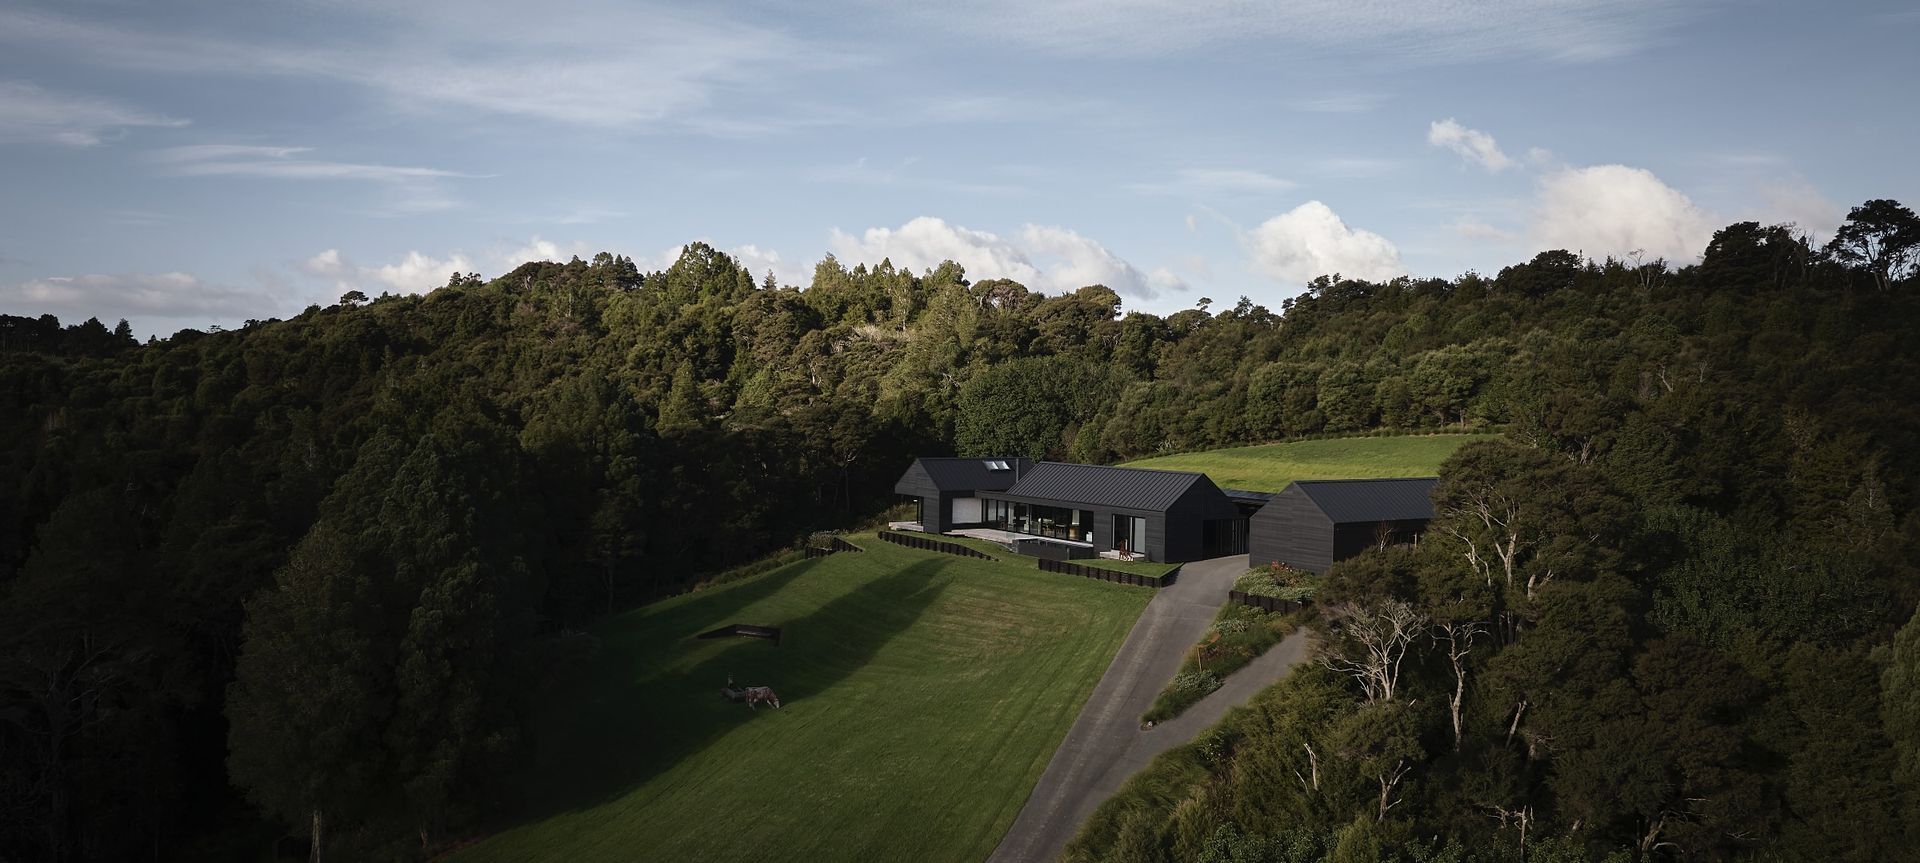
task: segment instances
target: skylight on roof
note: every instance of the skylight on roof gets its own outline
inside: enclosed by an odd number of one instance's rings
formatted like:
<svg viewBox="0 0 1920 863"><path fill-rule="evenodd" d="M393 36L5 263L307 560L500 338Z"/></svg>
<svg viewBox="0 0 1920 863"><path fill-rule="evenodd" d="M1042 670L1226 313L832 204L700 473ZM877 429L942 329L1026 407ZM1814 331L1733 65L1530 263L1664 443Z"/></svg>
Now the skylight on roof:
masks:
<svg viewBox="0 0 1920 863"><path fill-rule="evenodd" d="M984 463L987 469L995 471L1010 470L1009 464L1003 460L985 460Z"/></svg>

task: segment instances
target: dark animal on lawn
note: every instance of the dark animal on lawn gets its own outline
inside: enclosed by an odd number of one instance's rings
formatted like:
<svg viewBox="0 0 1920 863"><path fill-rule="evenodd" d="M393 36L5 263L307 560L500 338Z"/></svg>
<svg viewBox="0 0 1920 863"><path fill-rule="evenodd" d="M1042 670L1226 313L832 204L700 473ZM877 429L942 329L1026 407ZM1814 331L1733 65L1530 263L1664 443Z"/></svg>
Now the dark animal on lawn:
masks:
<svg viewBox="0 0 1920 863"><path fill-rule="evenodd" d="M770 703L776 710L781 706L779 698L770 687L762 686L745 688L745 699L750 708L758 710L756 705L762 703Z"/></svg>

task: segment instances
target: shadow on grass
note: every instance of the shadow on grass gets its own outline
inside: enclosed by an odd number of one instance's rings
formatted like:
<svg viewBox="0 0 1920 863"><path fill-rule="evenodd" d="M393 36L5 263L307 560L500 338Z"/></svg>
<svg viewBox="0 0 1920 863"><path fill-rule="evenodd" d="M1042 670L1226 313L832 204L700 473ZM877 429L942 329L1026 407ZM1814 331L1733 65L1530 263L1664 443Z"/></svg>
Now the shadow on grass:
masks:
<svg viewBox="0 0 1920 863"><path fill-rule="evenodd" d="M866 583L794 619L740 621L784 627L781 646L751 638L729 643L691 668L653 673L674 660L671 652L692 649L697 627L768 596L811 567L804 564L652 617L631 616L620 627L642 627L649 631L615 634L588 674L559 692L536 726L533 764L514 823L530 823L561 813L589 808L618 798L744 723L772 717L766 708L758 711L720 699L718 692L730 674L742 685L771 685L789 710L805 709L806 702L864 667L887 642L913 625L945 587L929 581L946 563L929 559Z"/></svg>

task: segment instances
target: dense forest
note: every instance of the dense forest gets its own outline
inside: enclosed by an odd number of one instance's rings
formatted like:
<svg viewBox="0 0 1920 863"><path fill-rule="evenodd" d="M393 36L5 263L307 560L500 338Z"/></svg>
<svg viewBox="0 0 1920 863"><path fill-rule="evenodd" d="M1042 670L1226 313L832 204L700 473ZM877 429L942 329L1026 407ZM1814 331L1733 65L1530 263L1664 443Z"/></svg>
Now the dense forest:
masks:
<svg viewBox="0 0 1920 863"><path fill-rule="evenodd" d="M0 860L219 859L302 853L313 836L337 859L421 859L484 827L525 749L524 704L585 648L578 631L609 612L682 590L824 527L849 526L886 508L896 473L916 453L1011 454L1092 461L1318 434L1500 427L1502 438L1465 447L1444 469L1435 528L1419 546L1364 555L1330 573L1318 596L1327 653L1185 755L1184 772L1106 806L1071 852L1091 860L1892 859L1920 836L1920 585L1920 408L1915 405L1920 219L1891 201L1872 201L1820 248L1785 226L1729 225L1691 266L1546 253L1485 278L1316 281L1276 311L1246 301L1159 316L1128 311L1105 286L1049 297L1008 281L821 261L805 290L760 279L701 243L663 272L642 273L623 256L525 265L490 282L467 274L424 296L348 296L295 317L136 343L128 326L0 316Z"/></svg>

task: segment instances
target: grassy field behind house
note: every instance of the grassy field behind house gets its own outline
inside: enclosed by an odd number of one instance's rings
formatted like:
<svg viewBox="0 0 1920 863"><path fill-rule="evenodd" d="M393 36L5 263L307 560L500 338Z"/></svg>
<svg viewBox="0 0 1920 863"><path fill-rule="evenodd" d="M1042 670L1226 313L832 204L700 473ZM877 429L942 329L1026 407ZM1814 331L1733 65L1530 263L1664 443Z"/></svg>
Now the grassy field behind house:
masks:
<svg viewBox="0 0 1920 863"><path fill-rule="evenodd" d="M1179 454L1129 462L1126 466L1204 472L1220 487L1256 491L1278 492L1295 480L1436 476L1440 463L1464 443L1485 435L1431 435L1427 436L1359 437L1300 441Z"/></svg>
<svg viewBox="0 0 1920 863"><path fill-rule="evenodd" d="M1153 591L1036 571L1029 562L989 562L891 546L866 535L851 538L869 550L807 561L633 611L597 629L598 655L549 696L532 732L537 763L525 782L519 823L452 856L457 861L597 860L983 860L1003 834ZM729 674L739 683L773 685L786 706L755 711L718 698ZM691 640L699 632L738 622L786 627L781 645L753 639Z"/></svg>

